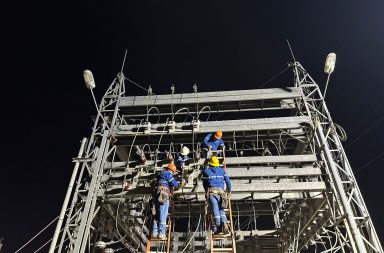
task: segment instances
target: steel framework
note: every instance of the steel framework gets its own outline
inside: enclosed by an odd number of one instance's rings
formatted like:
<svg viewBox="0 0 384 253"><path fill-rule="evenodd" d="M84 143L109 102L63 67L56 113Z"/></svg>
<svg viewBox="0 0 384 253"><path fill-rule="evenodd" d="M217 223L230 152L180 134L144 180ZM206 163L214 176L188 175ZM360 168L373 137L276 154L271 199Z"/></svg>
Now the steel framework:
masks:
<svg viewBox="0 0 384 253"><path fill-rule="evenodd" d="M145 252L150 232L151 219L149 207L151 183L164 164L185 145L194 150L190 160L179 179L183 178L188 183L174 194L171 233L171 246L169 252L208 252L210 248L208 237L204 192L200 178L201 170L206 161L201 156L201 141L206 134L221 129L227 148L225 153L217 153L225 163L233 184L232 201L231 206L234 232L236 237L237 252L257 252L268 253L309 251L324 252L384 253L342 145L339 127L333 123L318 85L298 62L289 64L294 74L293 87L213 92L198 92L195 85L193 93L174 94L174 87L169 95L155 95L149 90L146 96L125 96L125 76L120 72L107 90L99 105L99 110L89 139L83 139L78 155L74 160L75 166L49 252Z"/></svg>

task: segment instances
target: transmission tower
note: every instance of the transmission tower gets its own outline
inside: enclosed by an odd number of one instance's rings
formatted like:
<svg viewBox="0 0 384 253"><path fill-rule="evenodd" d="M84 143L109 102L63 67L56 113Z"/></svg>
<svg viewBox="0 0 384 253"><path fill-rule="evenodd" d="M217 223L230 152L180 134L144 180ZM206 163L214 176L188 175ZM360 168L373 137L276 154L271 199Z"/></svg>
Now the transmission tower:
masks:
<svg viewBox="0 0 384 253"><path fill-rule="evenodd" d="M146 96L125 96L125 76L119 72L100 102L90 138L82 141L78 155L74 160L75 166L62 212L51 247L50 252L69 252L73 253L94 252L251 252L271 253L290 252L323 252L384 253L341 142L343 136L339 126L333 123L319 87L299 62L288 64L294 74L291 87L262 89L207 92L200 92L195 84L193 93L176 94L173 86L171 94L155 96L150 89ZM233 188L230 208L234 240L230 251L222 240L212 240L209 229L209 220L201 178L201 171L206 161L201 156L201 142L206 135L221 129L226 146L225 153L218 154L226 166L226 170L231 179ZM179 151L184 144L194 152L179 179L187 181L184 187L174 192L168 228L169 238L163 243L150 241L151 219L150 200L153 181L169 158Z"/></svg>

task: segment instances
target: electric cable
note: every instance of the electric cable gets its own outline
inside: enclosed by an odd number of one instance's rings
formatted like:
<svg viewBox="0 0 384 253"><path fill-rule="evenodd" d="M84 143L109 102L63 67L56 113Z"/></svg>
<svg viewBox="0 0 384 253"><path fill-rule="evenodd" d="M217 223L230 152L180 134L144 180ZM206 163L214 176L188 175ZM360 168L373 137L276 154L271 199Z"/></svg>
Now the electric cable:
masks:
<svg viewBox="0 0 384 253"><path fill-rule="evenodd" d="M209 109L208 115L206 121L208 121L210 116L211 112L210 106L204 106L199 112L197 116L197 119L199 119L201 113L207 108Z"/></svg>
<svg viewBox="0 0 384 253"><path fill-rule="evenodd" d="M257 88L260 89L262 88L276 78L282 74L286 71L291 67L291 65L287 65L289 66L287 67L283 70L274 76L264 83Z"/></svg>
<svg viewBox="0 0 384 253"><path fill-rule="evenodd" d="M152 109L156 109L158 114L158 118L157 123L161 122L160 121L160 113L158 108L154 106L150 107L148 110L147 108L146 122L148 122L149 118L149 114Z"/></svg>
<svg viewBox="0 0 384 253"><path fill-rule="evenodd" d="M370 160L358 169L355 171L355 175L356 174L367 167L372 163L382 156L383 154L384 156L384 151L381 152L376 156L372 159Z"/></svg>
<svg viewBox="0 0 384 253"><path fill-rule="evenodd" d="M37 253L38 252L43 248L50 242L52 241L53 237L46 242L40 247L33 252L33 253ZM63 243L66 242L69 238L68 236L63 242ZM58 245L54 248L56 249L61 245ZM64 229L64 228L60 231L61 233Z"/></svg>
<svg viewBox="0 0 384 253"><path fill-rule="evenodd" d="M199 219L197 227L195 231L191 237L190 238L187 244L183 250L182 249L181 253L185 253L184 252L188 247L192 239L192 237L193 239L200 226L201 217L201 213L199 216Z"/></svg>
<svg viewBox="0 0 384 253"><path fill-rule="evenodd" d="M347 135L345 130L339 125L335 123L334 122L335 129L336 127L336 133L339 137L341 141L346 141L347 139ZM337 131L337 130L339 130L339 134Z"/></svg>
<svg viewBox="0 0 384 253"><path fill-rule="evenodd" d="M126 235L122 236L119 231L118 224L118 220L120 204L122 199L122 194L124 190L124 187L122 187L122 190L121 190L119 199L116 212L115 227L117 232L120 237L119 241L122 243L121 239L125 238ZM140 129L140 126L143 120L144 119L142 119L139 124L139 127L137 127L137 130L134 136L128 155L126 170L126 173L124 173L124 177L123 182L124 184L126 181L127 171L129 167L130 157L132 149L138 133Z"/></svg>
<svg viewBox="0 0 384 253"><path fill-rule="evenodd" d="M346 145L345 149L347 149L360 139L360 138L366 134L382 121L384 119L384 115L382 116L378 119L378 120L364 131L350 142L348 145Z"/></svg>
<svg viewBox="0 0 384 253"><path fill-rule="evenodd" d="M34 236L28 241L17 250L13 253L17 253L21 251L19 250L21 250L31 242L43 232L55 222L59 217L58 215L56 218L55 218L47 225ZM67 208L66 212L68 210Z"/></svg>
<svg viewBox="0 0 384 253"><path fill-rule="evenodd" d="M149 92L149 90L140 85L132 80L126 77L124 77L124 79L135 85L140 88L144 90L145 91ZM152 92L152 95L156 95L156 94Z"/></svg>

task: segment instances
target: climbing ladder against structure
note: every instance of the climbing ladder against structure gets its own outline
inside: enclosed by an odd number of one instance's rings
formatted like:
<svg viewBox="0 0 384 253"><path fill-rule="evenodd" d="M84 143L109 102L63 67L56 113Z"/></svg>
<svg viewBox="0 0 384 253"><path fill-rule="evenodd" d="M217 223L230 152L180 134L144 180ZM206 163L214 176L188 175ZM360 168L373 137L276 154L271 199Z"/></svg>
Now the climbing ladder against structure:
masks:
<svg viewBox="0 0 384 253"><path fill-rule="evenodd" d="M169 213L167 217L166 233L166 237L165 239L153 238L152 235L148 238L148 240L146 248L146 253L169 253L170 251L171 244L171 240L173 216L173 206L174 206L172 201L170 198L170 204ZM152 226L152 224L149 225Z"/></svg>
<svg viewBox="0 0 384 253"><path fill-rule="evenodd" d="M367 208L343 148L342 144L319 87L299 62L288 64L294 75L289 87L244 90L201 92L194 86L194 92L177 94L173 88L170 94L156 95L150 90L144 96L126 96L125 91L126 79L122 73L118 74L109 87L100 102L90 138L83 140L78 157L74 159L75 166L49 253L82 253L117 252L121 253L154 252L221 252L210 248L223 241L212 239L205 217L205 192L200 179L205 160L201 156L201 142L207 134L221 129L226 147L225 156L226 172L232 181L232 192L228 214L231 221L231 238L225 242L232 246L232 251L221 249L222 252L251 252L270 253L310 251L315 249L320 252L384 253ZM150 240L151 226L148 213L153 181L161 170L163 162L170 155L175 156L183 146L188 146L192 152L190 161L186 163L182 177L186 182L185 187L175 191L166 242Z"/></svg>
<svg viewBox="0 0 384 253"><path fill-rule="evenodd" d="M230 230L230 234L229 235L221 234L214 235L212 229L210 229L210 252L213 253L217 252L215 253L227 252L236 253L236 241L235 234L233 228L232 209L231 204L230 197L228 197L228 207L225 211L228 218ZM212 215L210 215L211 228L213 222Z"/></svg>

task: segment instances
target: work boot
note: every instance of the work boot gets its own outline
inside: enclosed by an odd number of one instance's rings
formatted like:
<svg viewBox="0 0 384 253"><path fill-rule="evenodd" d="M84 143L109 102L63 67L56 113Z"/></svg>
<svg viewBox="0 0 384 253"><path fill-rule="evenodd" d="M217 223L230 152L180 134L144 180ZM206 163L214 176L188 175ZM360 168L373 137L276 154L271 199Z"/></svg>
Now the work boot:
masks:
<svg viewBox="0 0 384 253"><path fill-rule="evenodd" d="M223 226L223 235L228 236L231 234L230 231L228 224L229 223L224 223Z"/></svg>
<svg viewBox="0 0 384 253"><path fill-rule="evenodd" d="M215 235L219 235L220 234L220 230L215 226L213 226L212 230L212 234Z"/></svg>
<svg viewBox="0 0 384 253"><path fill-rule="evenodd" d="M158 237L158 239L163 240L167 239L166 238L166 235L164 234L159 234Z"/></svg>
<svg viewBox="0 0 384 253"><path fill-rule="evenodd" d="M152 238L155 239L158 237L158 233L152 233Z"/></svg>

